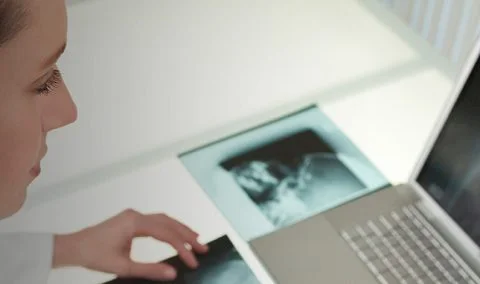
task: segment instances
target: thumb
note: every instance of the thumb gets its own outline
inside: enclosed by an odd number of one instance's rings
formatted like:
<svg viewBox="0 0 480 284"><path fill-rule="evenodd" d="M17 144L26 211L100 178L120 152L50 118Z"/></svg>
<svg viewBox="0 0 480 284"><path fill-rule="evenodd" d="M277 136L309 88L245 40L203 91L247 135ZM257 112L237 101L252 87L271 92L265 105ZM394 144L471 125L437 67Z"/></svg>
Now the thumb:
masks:
<svg viewBox="0 0 480 284"><path fill-rule="evenodd" d="M176 278L176 270L171 266L167 264L163 263L141 263L131 261L129 269L129 277L141 278L145 278L151 280L158 280L162 281L167 280L172 280Z"/></svg>

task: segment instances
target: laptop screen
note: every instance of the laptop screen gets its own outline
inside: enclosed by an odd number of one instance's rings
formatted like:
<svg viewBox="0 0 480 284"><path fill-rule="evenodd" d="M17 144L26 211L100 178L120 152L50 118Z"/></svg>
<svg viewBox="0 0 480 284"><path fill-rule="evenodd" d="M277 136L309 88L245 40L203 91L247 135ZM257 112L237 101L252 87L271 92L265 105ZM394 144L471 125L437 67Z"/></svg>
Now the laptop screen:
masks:
<svg viewBox="0 0 480 284"><path fill-rule="evenodd" d="M422 169L417 177L417 181L463 229L473 240L476 244L480 246L480 62L478 59L448 117Z"/></svg>

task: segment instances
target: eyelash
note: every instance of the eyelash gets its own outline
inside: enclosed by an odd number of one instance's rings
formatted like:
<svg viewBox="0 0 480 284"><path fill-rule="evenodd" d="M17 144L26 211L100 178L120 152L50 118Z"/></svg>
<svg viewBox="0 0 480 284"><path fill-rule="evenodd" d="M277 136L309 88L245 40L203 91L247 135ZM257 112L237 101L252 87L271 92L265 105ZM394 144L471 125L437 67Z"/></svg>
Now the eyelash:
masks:
<svg viewBox="0 0 480 284"><path fill-rule="evenodd" d="M54 70L52 76L41 86L36 90L37 93L41 95L48 95L51 91L55 89L61 81L62 77L60 71L58 70Z"/></svg>

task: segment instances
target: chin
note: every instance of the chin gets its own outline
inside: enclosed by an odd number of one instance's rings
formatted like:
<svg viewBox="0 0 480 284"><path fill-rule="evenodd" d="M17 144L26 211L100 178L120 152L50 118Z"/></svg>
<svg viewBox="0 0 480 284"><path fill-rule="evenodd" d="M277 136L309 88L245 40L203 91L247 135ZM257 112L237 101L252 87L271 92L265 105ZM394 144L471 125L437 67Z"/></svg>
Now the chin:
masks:
<svg viewBox="0 0 480 284"><path fill-rule="evenodd" d="M11 217L19 212L22 208L26 201L26 188L17 191L17 194L14 195L9 198L9 202L2 205L0 209L0 219L8 218Z"/></svg>

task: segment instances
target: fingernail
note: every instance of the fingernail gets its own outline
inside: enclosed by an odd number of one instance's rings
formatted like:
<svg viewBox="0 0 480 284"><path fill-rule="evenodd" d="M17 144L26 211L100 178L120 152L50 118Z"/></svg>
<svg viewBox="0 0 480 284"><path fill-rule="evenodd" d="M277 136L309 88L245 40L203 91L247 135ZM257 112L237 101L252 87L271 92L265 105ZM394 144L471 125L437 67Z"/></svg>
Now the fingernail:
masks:
<svg viewBox="0 0 480 284"><path fill-rule="evenodd" d="M165 275L165 276L172 279L176 277L176 271L172 268L168 268L167 270L166 268Z"/></svg>

